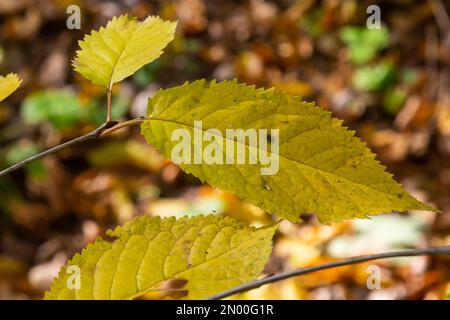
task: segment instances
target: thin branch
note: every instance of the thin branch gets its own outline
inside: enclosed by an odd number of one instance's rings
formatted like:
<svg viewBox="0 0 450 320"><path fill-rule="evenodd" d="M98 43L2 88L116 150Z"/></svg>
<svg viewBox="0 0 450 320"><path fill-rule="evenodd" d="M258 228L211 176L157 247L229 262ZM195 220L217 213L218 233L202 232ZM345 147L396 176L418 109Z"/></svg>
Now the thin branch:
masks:
<svg viewBox="0 0 450 320"><path fill-rule="evenodd" d="M102 136L105 135L109 134L123 128L134 125L139 124L146 120L151 120L151 118L149 118L139 117L141 118L137 118L121 122L107 129L102 132L101 133Z"/></svg>
<svg viewBox="0 0 450 320"><path fill-rule="evenodd" d="M96 129L86 134L44 151L21 161L1 171L0 172L0 177L21 168L26 165L33 161L40 159L57 152L68 147L91 140L96 139L100 137L111 133L122 128L142 123L143 121L150 120L157 120L164 121L166 120L155 118L148 118L143 117L129 120L122 122L113 121L109 121L105 123ZM174 122L176 121L167 120L167 122Z"/></svg>
<svg viewBox="0 0 450 320"><path fill-rule="evenodd" d="M0 177L21 168L26 165L33 161L43 158L47 156L55 153L63 149L85 142L91 140L97 139L101 134L105 130L116 125L117 122L112 121L105 123L96 129L86 134L66 142L44 151L21 161L1 171L0 172Z"/></svg>
<svg viewBox="0 0 450 320"><path fill-rule="evenodd" d="M123 128L131 126L138 124L140 124L145 121L160 121L164 122L177 124L183 126L184 124L175 120L164 119L155 117L141 117L137 118L121 122L105 130L101 133L101 136L109 134Z"/></svg>
<svg viewBox="0 0 450 320"><path fill-rule="evenodd" d="M389 252L377 254L359 256L319 265L315 266L302 268L278 274L244 284L206 298L206 300L211 300L222 299L230 296L236 294L260 287L260 286L286 279L292 277L302 275L313 272L326 269L347 265L359 263L367 261L388 258L414 256L436 254L445 254L450 255L450 246L444 246L442 247L433 247L400 251Z"/></svg>

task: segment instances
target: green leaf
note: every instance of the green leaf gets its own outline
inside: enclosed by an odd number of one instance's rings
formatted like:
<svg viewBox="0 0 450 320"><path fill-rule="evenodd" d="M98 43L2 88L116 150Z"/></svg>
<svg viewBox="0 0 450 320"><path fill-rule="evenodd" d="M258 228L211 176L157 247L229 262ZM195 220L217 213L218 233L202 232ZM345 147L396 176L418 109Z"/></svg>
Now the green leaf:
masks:
<svg viewBox="0 0 450 320"><path fill-rule="evenodd" d="M248 227L243 223L231 218L218 215L209 215L190 218L184 217L177 220L173 217L164 219L148 216L137 218L107 234L115 239L112 243L99 238L80 253L75 255L60 272L58 278L54 281L50 290L45 296L46 299L130 299L138 297L146 292L158 290L161 283L170 279L183 279L188 281L183 288L188 291L187 299L203 298L255 279L262 271L271 252L272 238L278 224L257 229ZM80 289L70 289L67 285L71 275L67 273L69 266L78 266L80 270Z"/></svg>
<svg viewBox="0 0 450 320"><path fill-rule="evenodd" d="M379 163L363 142L354 136L354 132L342 126L342 121L331 117L330 113L310 103L303 102L298 98L272 89L264 90L230 81L207 83L201 80L177 87L159 91L149 102L148 116L154 118L143 122L141 130L147 141L161 151L164 156L171 158L173 148L180 142L171 140L173 131L184 127L193 137L194 133L194 121L202 120L202 130L217 129L221 134L214 134L223 145L231 141L235 147L244 145L247 156L250 150L247 142L226 139L226 129L279 129L279 171L273 175L261 175L262 164L198 164L180 163L181 168L213 186L232 193L269 212L292 221L298 221L301 214L316 213L320 221L325 223L395 211L420 210L433 210L430 206L423 204L408 194ZM225 159L231 157L225 153L226 148L221 148ZM192 141L192 153L199 152ZM203 143L203 153L210 144ZM237 162L235 151L233 162Z"/></svg>
<svg viewBox="0 0 450 320"><path fill-rule="evenodd" d="M162 51L174 37L176 23L166 21L154 16L150 16L140 23L136 17L125 15L114 18L98 31L94 31L89 35L85 36L84 40L79 42L81 50L77 51L77 56L73 63L75 70L94 83L105 86L109 86L122 80L131 75L137 70L159 57L162 53Z"/></svg>
<svg viewBox="0 0 450 320"><path fill-rule="evenodd" d="M374 58L379 51L385 48L389 45L389 30L384 26L380 29L369 29L361 27L350 26L342 28L340 34L341 39L348 45L350 61L355 64L363 64L368 62Z"/></svg>
<svg viewBox="0 0 450 320"><path fill-rule="evenodd" d="M402 108L405 103L408 96L408 92L405 90L399 87L388 90L385 94L385 95L383 99L383 106L385 111L393 115L397 114L400 109Z"/></svg>
<svg viewBox="0 0 450 320"><path fill-rule="evenodd" d="M69 91L59 90L49 90L47 91L41 91L34 93L25 99L21 107L21 115L26 123L37 124L46 121L50 122L57 129L71 128L79 121L86 116L85 111L81 106L76 95Z"/></svg>
<svg viewBox="0 0 450 320"><path fill-rule="evenodd" d="M22 81L21 80L16 74L11 73L6 76L0 76L0 101L4 100L6 98L16 90L20 85Z"/></svg>
<svg viewBox="0 0 450 320"><path fill-rule="evenodd" d="M395 76L396 70L392 63L385 61L374 66L366 67L362 67L356 70L352 80L353 81L353 85L356 89L366 91L377 91L382 90L386 88L392 84L395 80Z"/></svg>

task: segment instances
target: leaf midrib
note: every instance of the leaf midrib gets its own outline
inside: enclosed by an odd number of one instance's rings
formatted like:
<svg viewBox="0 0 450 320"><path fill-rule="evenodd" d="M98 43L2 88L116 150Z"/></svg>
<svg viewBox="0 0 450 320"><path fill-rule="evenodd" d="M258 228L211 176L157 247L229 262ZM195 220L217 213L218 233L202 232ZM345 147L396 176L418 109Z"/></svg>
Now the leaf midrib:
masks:
<svg viewBox="0 0 450 320"><path fill-rule="evenodd" d="M397 199L389 193L381 190L375 189L370 185L366 185L360 182L351 180L343 176L337 174L333 172L329 172L322 169L310 166L299 161L288 157L278 153L278 156L285 159L299 164L307 168L320 171L320 172L333 175L343 179L351 183L356 184L363 187L368 188L374 191L385 195L389 197L389 198L393 198ZM169 119L165 119L153 117L143 122L150 121L158 121L162 122L173 123L182 126L187 127L193 130L199 130L199 129L190 124L182 123L178 121ZM230 139L223 135L220 136L209 132L213 136L219 137L225 140L245 145L247 148L250 147L247 143L244 143L240 141ZM267 154L272 154L272 153L266 150ZM202 132L207 132L202 127ZM396 186L399 184L395 182ZM382 172L386 173L385 171Z"/></svg>
<svg viewBox="0 0 450 320"><path fill-rule="evenodd" d="M127 47L133 39L137 31L143 22L135 21L136 24L131 36L129 40L125 42L125 44L118 56L113 66L110 77L108 83L108 89L110 90L113 84L112 80L117 67Z"/></svg>

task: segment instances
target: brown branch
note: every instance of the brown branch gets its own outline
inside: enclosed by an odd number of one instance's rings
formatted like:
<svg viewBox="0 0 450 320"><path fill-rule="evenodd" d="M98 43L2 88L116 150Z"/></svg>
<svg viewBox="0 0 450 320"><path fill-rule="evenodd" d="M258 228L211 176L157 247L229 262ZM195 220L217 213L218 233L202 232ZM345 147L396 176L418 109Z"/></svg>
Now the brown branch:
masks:
<svg viewBox="0 0 450 320"><path fill-rule="evenodd" d="M139 124L147 120L159 120L164 121L163 119L153 118L149 118L142 117L133 119L122 122L113 121L109 121L105 123L96 129L86 134L61 144L37 154L21 161L1 171L0 172L0 177L21 168L26 165L33 161L40 159L57 152L68 147L74 146L74 145L88 141L93 140L111 133L123 128L137 124ZM166 120L169 122L176 122L174 121Z"/></svg>
<svg viewBox="0 0 450 320"><path fill-rule="evenodd" d="M368 261L388 258L427 255L445 254L450 255L450 246L444 246L442 247L433 247L400 251L389 252L377 254L359 256L319 265L315 266L302 268L278 274L244 284L211 296L205 299L208 300L214 300L221 299L259 287L267 284L272 283L289 278L321 270Z"/></svg>
<svg viewBox="0 0 450 320"><path fill-rule="evenodd" d="M102 133L104 131L109 128L114 127L118 123L114 121L110 121L105 123L96 129L86 134L66 142L44 151L21 161L1 171L0 172L0 177L21 168L29 163L55 153L61 150L84 142L97 139Z"/></svg>
<svg viewBox="0 0 450 320"><path fill-rule="evenodd" d="M105 135L112 133L120 129L137 124L139 124L146 120L150 120L150 118L147 118L142 117L134 119L133 119L118 123L116 125L104 130L100 135L102 136Z"/></svg>

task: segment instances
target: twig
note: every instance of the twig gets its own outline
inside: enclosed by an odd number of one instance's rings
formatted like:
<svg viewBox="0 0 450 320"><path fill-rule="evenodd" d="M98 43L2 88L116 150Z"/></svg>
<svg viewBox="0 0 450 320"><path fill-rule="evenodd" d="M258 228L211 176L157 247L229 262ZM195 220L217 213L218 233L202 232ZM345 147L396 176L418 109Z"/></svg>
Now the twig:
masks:
<svg viewBox="0 0 450 320"><path fill-rule="evenodd" d="M359 263L367 261L387 258L402 257L423 255L436 254L446 254L450 255L450 246L444 246L442 247L433 247L400 251L389 252L377 254L359 256L310 267L302 268L270 276L241 285L206 298L206 300L212 300L221 299L256 288L266 284L272 283L292 277L302 275L313 272L326 269L347 265Z"/></svg>
<svg viewBox="0 0 450 320"><path fill-rule="evenodd" d="M141 117L139 118L133 119L122 122L113 121L109 121L105 123L93 131L69 141L59 145L23 160L1 171L0 172L0 177L23 167L31 162L42 158L55 153L61 150L74 145L91 140L93 140L116 131L117 130L130 126L141 123L144 121L150 120L172 122L177 123L176 121L160 119L158 118L149 118Z"/></svg>
<svg viewBox="0 0 450 320"><path fill-rule="evenodd" d="M101 132L101 136L109 134L123 128L138 124L140 124L145 121L159 121L176 124L183 126L184 124L175 120L165 119L154 117L140 117L138 118L137 118L121 122Z"/></svg>
<svg viewBox="0 0 450 320"><path fill-rule="evenodd" d="M133 119L118 123L116 125L104 130L100 135L106 135L116 131L123 128L137 124L139 124L146 120L150 120L150 118L147 118L141 117L139 118Z"/></svg>
<svg viewBox="0 0 450 320"><path fill-rule="evenodd" d="M86 134L66 142L44 151L21 161L1 171L0 172L0 177L18 169L19 169L33 161L37 160L57 152L68 147L72 146L91 140L97 139L103 131L111 127L116 126L117 122L111 121L105 123L96 129Z"/></svg>

